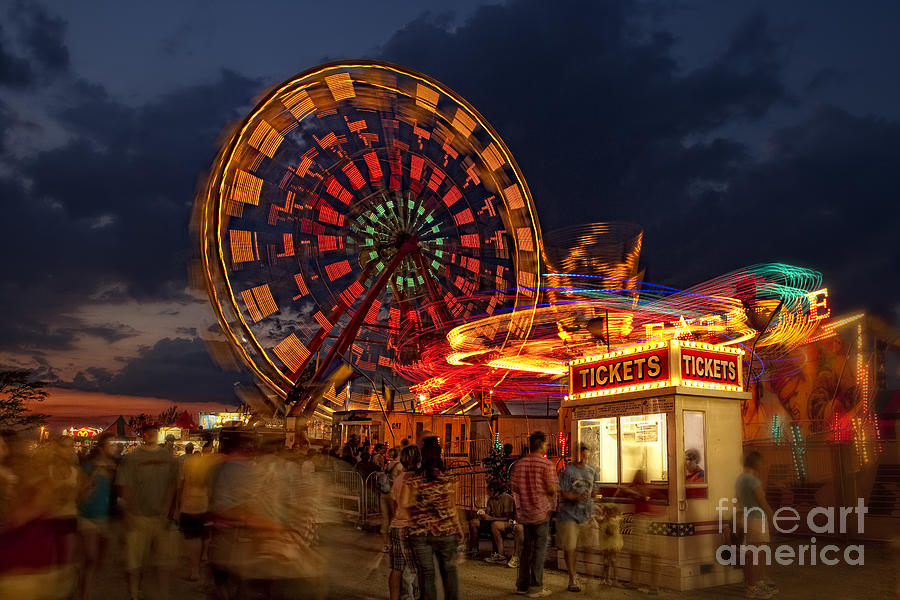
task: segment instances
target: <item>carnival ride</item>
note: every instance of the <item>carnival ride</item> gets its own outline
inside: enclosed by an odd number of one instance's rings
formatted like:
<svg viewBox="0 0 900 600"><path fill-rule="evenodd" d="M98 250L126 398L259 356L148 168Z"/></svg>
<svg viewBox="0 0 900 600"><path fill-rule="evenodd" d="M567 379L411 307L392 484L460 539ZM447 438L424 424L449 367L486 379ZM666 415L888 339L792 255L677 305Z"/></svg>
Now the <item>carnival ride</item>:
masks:
<svg viewBox="0 0 900 600"><path fill-rule="evenodd" d="M445 86L428 77L387 63L358 62L324 65L294 77L269 92L231 134L219 154L197 202L202 269L208 293L228 341L257 378L299 413L311 413L319 404L313 393L346 352L355 370L390 378L402 373L452 327L475 316L504 311L511 324L491 342L512 352L525 340L538 299L540 232L532 199L520 171L503 141L475 109ZM316 365L310 381L300 379L309 365Z"/></svg>
<svg viewBox="0 0 900 600"><path fill-rule="evenodd" d="M833 334L840 323L828 321L827 292L817 271L779 264L750 266L683 290L647 283L640 262L642 231L634 225L598 222L542 235L529 189L510 151L489 124L472 106L440 82L396 65L361 61L325 65L300 74L272 89L228 135L196 203L203 281L225 336L241 360L270 391L280 414L330 413L337 405L321 401L321 389L338 363L346 362L373 382L376 375L420 398L417 409L426 412L463 412L477 404L478 395L489 391L502 409L504 399L563 396L567 362L581 356L656 340L677 339L744 347L750 376L759 379L766 362L782 360L796 345Z"/></svg>

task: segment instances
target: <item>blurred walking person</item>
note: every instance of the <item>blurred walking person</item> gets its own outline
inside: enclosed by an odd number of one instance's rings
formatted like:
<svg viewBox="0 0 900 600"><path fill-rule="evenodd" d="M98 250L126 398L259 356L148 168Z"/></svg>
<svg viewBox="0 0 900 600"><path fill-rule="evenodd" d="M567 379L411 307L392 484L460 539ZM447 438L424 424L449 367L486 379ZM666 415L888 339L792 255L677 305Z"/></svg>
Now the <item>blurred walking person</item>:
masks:
<svg viewBox="0 0 900 600"><path fill-rule="evenodd" d="M175 561L176 532L173 521L174 516L178 466L176 459L166 447L158 445L158 427L152 424L144 427L141 433L143 444L125 456L117 472L116 483L124 500L125 522L125 563L130 600L140 599L141 577L147 566L153 566L157 570L159 594L163 597L168 597L169 573Z"/></svg>
<svg viewBox="0 0 900 600"><path fill-rule="evenodd" d="M96 574L102 563L111 541L111 522L114 515L116 498L114 485L120 447L116 444L114 434L105 431L98 438L95 445L82 466L82 476L80 488L79 517L78 525L82 544L82 563L80 587L80 596L82 600L90 600Z"/></svg>
<svg viewBox="0 0 900 600"><path fill-rule="evenodd" d="M659 569L658 563L659 543L655 536L651 534L651 527L657 512L651 502L652 489L646 480L645 472L640 469L635 472L633 480L627 487L623 488L624 493L633 498L634 508L631 532L628 538L630 547L631 579L625 587L654 595L659 593L658 585ZM647 577L649 581L647 587L641 584L642 575L644 571L645 559L647 559Z"/></svg>
<svg viewBox="0 0 900 600"><path fill-rule="evenodd" d="M418 469L421 458L419 448L414 445L408 445L400 452L399 470L394 477L391 493L386 496L394 506L389 532L390 548L390 563L389 586L390 600L416 600L418 586L416 582L415 560L409 543L409 508L401 503L401 496L407 476Z"/></svg>
<svg viewBox="0 0 900 600"><path fill-rule="evenodd" d="M543 571L550 531L550 520L555 504L558 487L554 466L544 456L548 446L546 434L537 430L529 436L529 453L514 463L510 482L514 496L517 501L519 522L524 525L524 538L521 553L516 587L517 593L526 594L530 597L545 597L551 594L550 590L543 586Z"/></svg>
<svg viewBox="0 0 900 600"><path fill-rule="evenodd" d="M303 473L301 465L278 454L284 439L274 436L257 441L250 432L237 431L221 438L220 447L227 455L213 478L210 509L214 520L213 536L210 545L210 559L216 586L216 599L239 600L259 597L274 600L316 599L326 597L325 560L316 545L319 506L324 502L316 473Z"/></svg>
<svg viewBox="0 0 900 600"><path fill-rule="evenodd" d="M186 453L182 462L179 482L178 505L178 523L183 536L190 567L189 581L200 581L202 556L208 541L208 531L209 487L213 471L220 460L220 455L214 453L212 441L208 437L199 453ZM193 450L192 444L187 445Z"/></svg>
<svg viewBox="0 0 900 600"><path fill-rule="evenodd" d="M590 456L590 449L582 443L575 461L567 465L559 476L559 492L560 496L557 527L558 545L563 548L569 578L567 590L571 592L581 592L581 586L576 573L576 558L578 548L589 549L597 549L597 529L594 519L594 509L593 496L598 487L596 472L587 462Z"/></svg>
<svg viewBox="0 0 900 600"><path fill-rule="evenodd" d="M750 451L744 456L743 471L735 481L735 495L738 501L736 509L745 536L744 545L764 548L770 541L769 525L774 514L766 499L760 478L763 462L762 455L755 451ZM762 552L741 552L741 558L743 562L746 591L746 597L754 599L768 599L778 593L777 587L765 578L765 563L760 557L766 555Z"/></svg>
<svg viewBox="0 0 900 600"><path fill-rule="evenodd" d="M59 536L61 559L64 564L74 564L75 549L77 541L78 517L78 496L81 473L78 463L78 456L74 448L73 438L65 436L60 436L53 441L49 467L50 482L53 487L54 505L49 516L53 521Z"/></svg>
<svg viewBox="0 0 900 600"><path fill-rule="evenodd" d="M398 446L389 450L389 461L384 464L382 469L376 477L376 485L379 492L379 501L381 510L382 522L381 532L383 537L383 551L390 552L391 548L390 530L396 508L396 500L391 495L397 477L405 468L399 459L401 454Z"/></svg>
<svg viewBox="0 0 900 600"><path fill-rule="evenodd" d="M417 471L405 478L400 502L409 508L410 543L418 572L421 600L436 600L435 563L436 557L443 586L445 600L459 600L459 590L456 551L459 540L465 537L456 506L457 493L455 480L444 473L445 469L441 455L442 449L437 437L431 436L423 440L421 465Z"/></svg>
<svg viewBox="0 0 900 600"><path fill-rule="evenodd" d="M612 586L619 586L617 575L617 558L624 545L624 541L621 531L622 516L617 506L611 503L605 503L600 505L597 518L599 533L598 546L602 560L601 583Z"/></svg>
<svg viewBox="0 0 900 600"><path fill-rule="evenodd" d="M48 448L40 448L32 453L29 441L23 433L4 434L4 443L0 444L0 459L3 467L0 471L0 481L3 485L3 501L0 507L0 598L22 600L61 600L70 597L75 588L76 572L67 551L68 526L61 526L59 486L50 473L66 476L65 469L60 470L57 464L61 453L59 444L51 443ZM67 477L63 484L70 482Z"/></svg>

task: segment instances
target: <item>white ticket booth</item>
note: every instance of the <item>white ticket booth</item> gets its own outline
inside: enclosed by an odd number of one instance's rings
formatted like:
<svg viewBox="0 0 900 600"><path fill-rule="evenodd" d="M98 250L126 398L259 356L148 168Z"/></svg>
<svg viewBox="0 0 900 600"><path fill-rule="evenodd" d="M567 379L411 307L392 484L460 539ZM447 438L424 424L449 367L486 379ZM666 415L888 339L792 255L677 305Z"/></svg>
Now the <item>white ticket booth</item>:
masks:
<svg viewBox="0 0 900 600"><path fill-rule="evenodd" d="M572 409L573 448L583 442L593 450L591 461L601 482L602 501L615 503L624 515L625 548L618 558L619 579L634 581L629 551L636 547L629 539L634 521L636 489L649 499L649 534L644 536L642 547L649 547L648 558L641 561L639 581L648 582L651 568L658 586L685 591L741 581L741 571L716 561L716 549L724 542L719 523L719 514L727 525L729 514L715 510L721 498L730 508L735 480L741 471L741 401L750 396L742 390L742 350L695 342L673 340L652 343L570 361L570 389L563 405ZM646 483L638 487L634 482L640 471ZM585 562L592 561L589 552L582 557ZM589 572L594 565L584 565Z"/></svg>

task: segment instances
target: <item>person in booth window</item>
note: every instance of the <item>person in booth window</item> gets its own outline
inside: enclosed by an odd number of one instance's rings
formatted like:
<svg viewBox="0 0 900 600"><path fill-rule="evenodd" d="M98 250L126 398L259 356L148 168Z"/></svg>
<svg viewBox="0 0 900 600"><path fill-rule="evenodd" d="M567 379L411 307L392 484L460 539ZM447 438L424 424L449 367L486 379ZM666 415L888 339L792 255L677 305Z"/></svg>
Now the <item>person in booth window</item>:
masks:
<svg viewBox="0 0 900 600"><path fill-rule="evenodd" d="M685 450L685 481L689 483L701 483L705 482L705 470L700 466L701 460L700 454L697 449L692 448Z"/></svg>

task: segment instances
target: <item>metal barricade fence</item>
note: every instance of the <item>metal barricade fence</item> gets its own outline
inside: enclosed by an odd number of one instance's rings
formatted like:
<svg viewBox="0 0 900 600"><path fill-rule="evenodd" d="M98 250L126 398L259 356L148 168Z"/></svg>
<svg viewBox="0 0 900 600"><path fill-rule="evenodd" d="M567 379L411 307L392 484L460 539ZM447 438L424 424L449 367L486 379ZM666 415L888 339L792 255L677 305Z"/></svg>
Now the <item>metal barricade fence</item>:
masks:
<svg viewBox="0 0 900 600"><path fill-rule="evenodd" d="M476 468L470 464L465 464L448 469L448 473L456 478L457 486L457 507L469 510L475 510L486 507L487 503L488 493L486 482L486 471Z"/></svg>
<svg viewBox="0 0 900 600"><path fill-rule="evenodd" d="M371 473L364 481L358 472L351 470L332 471L332 480L331 495L334 500L335 509L344 520L351 521L360 527L372 518L380 516L382 511L381 499L384 493L380 490L379 472ZM486 471L476 468L467 462L456 462L446 472L455 478L457 483L457 506L462 509L473 510L486 507L489 494L486 481Z"/></svg>
<svg viewBox="0 0 900 600"><path fill-rule="evenodd" d="M495 442L489 439L473 439L468 441L468 450L469 460L474 464L481 464L484 458L488 457ZM528 445L528 435L523 435L508 437L501 441L502 444L509 443L513 445L513 456L523 456L529 452ZM548 446L547 455L549 459L554 460L561 457L562 453L565 449L565 444L560 445L558 436L550 435L548 438Z"/></svg>
<svg viewBox="0 0 900 600"><path fill-rule="evenodd" d="M364 483L364 499L361 516L361 521L365 523L371 517L377 516L381 514L381 498L383 493L381 490L379 477L382 473L380 470L369 474Z"/></svg>
<svg viewBox="0 0 900 600"><path fill-rule="evenodd" d="M365 490L361 476L354 470L335 470L332 474L332 487L331 492L337 512L345 519L352 520L358 524L364 521L365 499Z"/></svg>

